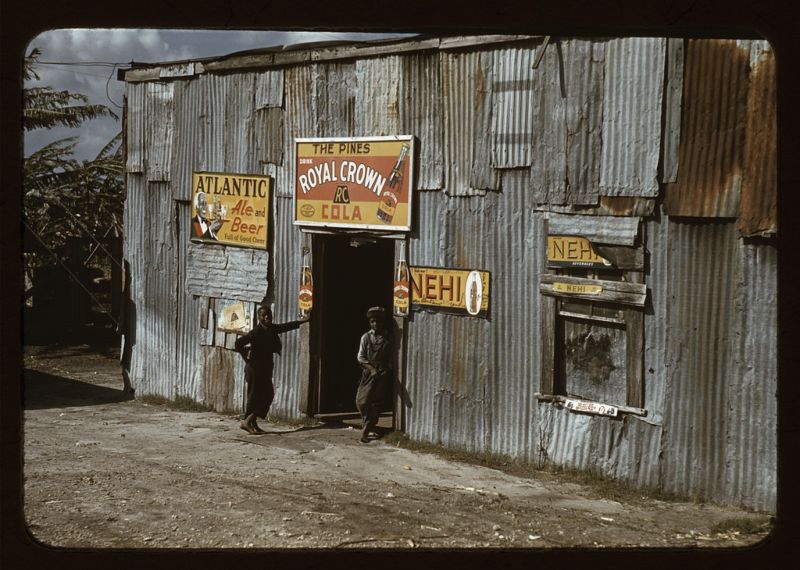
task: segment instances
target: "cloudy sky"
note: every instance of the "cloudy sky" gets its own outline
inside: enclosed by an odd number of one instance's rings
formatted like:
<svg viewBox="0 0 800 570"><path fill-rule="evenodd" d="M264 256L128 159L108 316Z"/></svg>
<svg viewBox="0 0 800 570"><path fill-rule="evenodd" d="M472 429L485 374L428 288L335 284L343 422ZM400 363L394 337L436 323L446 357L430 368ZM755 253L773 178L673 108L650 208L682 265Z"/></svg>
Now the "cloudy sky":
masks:
<svg viewBox="0 0 800 570"><path fill-rule="evenodd" d="M65 90L86 95L91 103L106 105L119 116L121 120L97 119L86 122L81 129L63 128L25 133L25 156L54 140L70 136L79 136L76 157L80 159L93 158L99 151L121 128L121 123L124 83L116 79L118 68L128 68L131 62L150 63L209 57L263 47L340 39L362 40L391 37L387 34L266 31L209 31L138 29L64 29L47 31L34 38L28 46L26 53L37 47L41 52L40 65L35 69L41 80L29 82L26 86L47 85L59 90Z"/></svg>

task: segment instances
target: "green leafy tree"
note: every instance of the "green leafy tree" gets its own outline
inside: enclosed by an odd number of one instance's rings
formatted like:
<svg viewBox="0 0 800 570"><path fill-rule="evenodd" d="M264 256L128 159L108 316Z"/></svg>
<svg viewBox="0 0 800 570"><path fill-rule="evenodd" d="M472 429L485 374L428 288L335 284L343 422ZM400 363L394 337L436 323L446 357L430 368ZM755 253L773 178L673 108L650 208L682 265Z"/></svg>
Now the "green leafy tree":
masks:
<svg viewBox="0 0 800 570"><path fill-rule="evenodd" d="M24 161L24 214L27 227L25 245L27 267L53 263L52 255L42 255L47 250L56 251L70 238L99 239L111 229L121 233L124 189L120 131L92 160L78 160L73 156L78 137L67 137L50 143L30 154ZM88 120L103 117L119 118L104 105L89 104L85 95L52 89L49 85L24 88L23 124L25 132L40 129L49 129L61 126L78 127ZM40 79L35 69L41 53L35 48L24 60L24 80Z"/></svg>

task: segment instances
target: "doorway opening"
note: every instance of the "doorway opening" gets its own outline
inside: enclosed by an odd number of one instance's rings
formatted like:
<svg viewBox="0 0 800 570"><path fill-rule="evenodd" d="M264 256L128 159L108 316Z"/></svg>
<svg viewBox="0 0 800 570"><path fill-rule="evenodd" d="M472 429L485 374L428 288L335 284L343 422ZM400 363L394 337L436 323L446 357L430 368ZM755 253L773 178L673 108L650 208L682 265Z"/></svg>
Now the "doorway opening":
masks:
<svg viewBox="0 0 800 570"><path fill-rule="evenodd" d="M335 415L359 417L355 404L355 398L361 371L357 356L361 335L369 329L365 313L372 306L382 306L386 310L387 326L392 326L392 294L394 259L394 242L390 239L359 237L340 235L314 235L314 256L315 310L319 325L316 352L318 356L317 415ZM383 411L391 412L393 408L393 396L390 389Z"/></svg>

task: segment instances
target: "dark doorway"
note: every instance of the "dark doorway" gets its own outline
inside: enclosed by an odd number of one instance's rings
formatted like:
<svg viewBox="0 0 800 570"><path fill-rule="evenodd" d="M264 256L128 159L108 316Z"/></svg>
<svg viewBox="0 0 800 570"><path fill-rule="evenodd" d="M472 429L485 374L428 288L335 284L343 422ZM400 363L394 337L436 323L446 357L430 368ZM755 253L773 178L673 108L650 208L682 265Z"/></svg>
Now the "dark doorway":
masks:
<svg viewBox="0 0 800 570"><path fill-rule="evenodd" d="M315 236L315 291L319 297L320 346L318 414L356 414L355 397L361 370L356 358L361 336L368 328L365 311L372 306L385 307L391 325L393 267L394 263L394 245L391 239L340 236ZM391 409L391 399L385 409Z"/></svg>

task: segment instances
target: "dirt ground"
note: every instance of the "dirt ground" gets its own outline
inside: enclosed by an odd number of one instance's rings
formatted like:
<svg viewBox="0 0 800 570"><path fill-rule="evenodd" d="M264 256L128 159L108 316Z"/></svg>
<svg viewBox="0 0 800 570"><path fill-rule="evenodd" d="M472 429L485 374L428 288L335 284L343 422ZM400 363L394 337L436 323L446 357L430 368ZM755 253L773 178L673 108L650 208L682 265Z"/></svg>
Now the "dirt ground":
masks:
<svg viewBox="0 0 800 570"><path fill-rule="evenodd" d="M354 548L387 549L465 548L640 547L725 548L753 545L765 538L766 532L711 532L716 524L735 519L765 520L765 515L706 504L635 499L625 503L605 499L594 487L565 482L549 472L526 479L495 469L446 460L436 455L411 451L379 440L360 445L356 428L342 424L302 427L261 422L268 434L253 437L238 428L238 417L210 412L184 412L123 397L120 371L112 348L101 354L87 346L53 348L42 346L25 348L24 473L24 509L29 531L42 544L74 548Z"/></svg>

